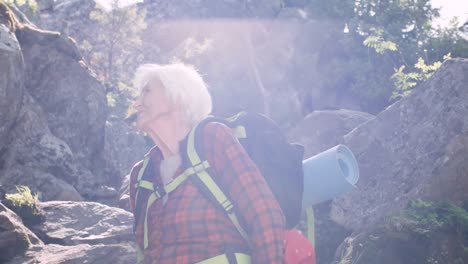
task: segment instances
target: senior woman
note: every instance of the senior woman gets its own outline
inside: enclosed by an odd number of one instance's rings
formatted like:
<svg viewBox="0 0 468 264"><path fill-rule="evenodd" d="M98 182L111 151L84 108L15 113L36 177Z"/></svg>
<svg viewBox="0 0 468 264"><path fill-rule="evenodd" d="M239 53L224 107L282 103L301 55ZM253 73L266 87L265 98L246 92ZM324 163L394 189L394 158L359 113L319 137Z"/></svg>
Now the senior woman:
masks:
<svg viewBox="0 0 468 264"><path fill-rule="evenodd" d="M249 235L249 242L245 240L225 213L212 201L208 199L192 181L186 180L170 193L152 203L148 201L151 191L145 190L138 192L143 162L137 163L132 169L130 181L131 206L135 216L135 231L137 244L141 250L142 263L177 264L208 263L247 263L266 264L283 263L284 247L284 216L268 185L239 142L228 127L220 123L212 122L203 127L202 135L203 141L202 148L210 165L214 169L216 181L231 200L240 222ZM212 109L211 97L201 76L193 68L183 64L174 64L166 65L146 64L137 68L134 84L139 90L140 94L133 106L137 113L136 126L151 137L155 145L146 155L149 159L148 163L154 168L151 172L150 180L154 186L164 186L187 169L184 160L185 147L184 142L191 129L208 116ZM238 259L234 253L240 253L247 257ZM135 210L140 207L148 210Z"/></svg>

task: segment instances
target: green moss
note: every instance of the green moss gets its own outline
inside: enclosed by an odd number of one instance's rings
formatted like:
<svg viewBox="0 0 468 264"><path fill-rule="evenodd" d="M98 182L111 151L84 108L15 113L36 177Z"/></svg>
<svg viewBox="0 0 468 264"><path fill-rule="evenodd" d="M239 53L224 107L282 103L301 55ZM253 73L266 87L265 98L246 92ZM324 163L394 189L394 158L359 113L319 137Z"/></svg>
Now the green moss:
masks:
<svg viewBox="0 0 468 264"><path fill-rule="evenodd" d="M449 202L434 202L419 200L414 200L398 215L388 217L376 228L362 236L356 236L340 249L340 256L332 263L343 264L350 263L361 264L382 263L380 264L401 263L452 263L456 264L467 263L468 251L468 213L466 209Z"/></svg>
<svg viewBox="0 0 468 264"><path fill-rule="evenodd" d="M463 208L457 206L450 202L445 201L441 202L436 202L424 201L419 199L410 202L410 203L406 210L404 211L403 216L417 223L417 227L413 230L419 233L429 233L434 230L447 227L454 228L458 232L462 232L468 241L468 212Z"/></svg>
<svg viewBox="0 0 468 264"><path fill-rule="evenodd" d="M24 186L16 186L18 193L12 194L6 194L6 199L11 202L12 205L16 207L21 207L25 206L30 207L32 208L38 201L38 195L37 193L33 194L29 188L30 187Z"/></svg>
<svg viewBox="0 0 468 264"><path fill-rule="evenodd" d="M21 217L25 225L29 227L41 222L45 219L42 211L38 206L39 199L37 193L33 194L30 189L26 186L16 186L18 193L12 194L6 194L4 204Z"/></svg>

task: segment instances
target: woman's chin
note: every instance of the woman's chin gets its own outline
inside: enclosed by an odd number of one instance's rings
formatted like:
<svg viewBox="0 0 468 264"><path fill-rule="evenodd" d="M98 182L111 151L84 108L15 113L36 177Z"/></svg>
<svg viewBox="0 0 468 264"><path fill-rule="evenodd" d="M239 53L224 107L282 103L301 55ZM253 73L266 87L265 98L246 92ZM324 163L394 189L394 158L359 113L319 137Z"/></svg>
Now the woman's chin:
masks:
<svg viewBox="0 0 468 264"><path fill-rule="evenodd" d="M146 123L148 122L143 121L145 120L137 119L135 123L135 127L140 130L145 131Z"/></svg>

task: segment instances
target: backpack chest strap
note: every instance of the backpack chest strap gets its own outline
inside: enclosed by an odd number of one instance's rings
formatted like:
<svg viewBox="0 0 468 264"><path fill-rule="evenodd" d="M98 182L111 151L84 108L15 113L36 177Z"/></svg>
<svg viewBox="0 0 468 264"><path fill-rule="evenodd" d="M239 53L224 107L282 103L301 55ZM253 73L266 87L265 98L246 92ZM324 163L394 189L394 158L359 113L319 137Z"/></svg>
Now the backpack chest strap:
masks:
<svg viewBox="0 0 468 264"><path fill-rule="evenodd" d="M191 176L206 170L210 167L210 166L207 160L188 168L181 174L176 177L169 183L162 187L156 185L152 182L145 180L137 180L137 183L134 184L137 189L142 188L151 191L146 204L145 216L144 221L144 230L143 234L144 250L148 247L149 243L148 234L148 215L149 209L153 203L165 196L173 191L189 178Z"/></svg>
<svg viewBox="0 0 468 264"><path fill-rule="evenodd" d="M158 199L163 196L167 193L169 193L173 191L181 184L186 180L187 180L189 176L197 174L209 168L210 166L209 162L205 160L205 161L199 163L186 169L185 171L176 177L163 187L162 188L157 186L152 182L147 180L138 180L135 184L135 189L142 188L148 190L155 193L155 194Z"/></svg>

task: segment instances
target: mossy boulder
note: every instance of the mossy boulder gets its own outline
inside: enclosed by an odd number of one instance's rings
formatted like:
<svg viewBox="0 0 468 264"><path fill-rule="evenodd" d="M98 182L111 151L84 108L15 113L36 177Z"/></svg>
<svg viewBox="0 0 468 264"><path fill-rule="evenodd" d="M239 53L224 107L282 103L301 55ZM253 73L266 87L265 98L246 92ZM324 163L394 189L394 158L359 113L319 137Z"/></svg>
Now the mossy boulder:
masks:
<svg viewBox="0 0 468 264"><path fill-rule="evenodd" d="M374 231L355 234L345 240L338 250L333 263L342 264L348 263L361 264L379 263L384 264L419 264L423 263L434 264L450 263L457 264L468 263L468 213L465 208L460 207L448 202L432 202L416 200L410 203L408 207L399 214L387 219Z"/></svg>

